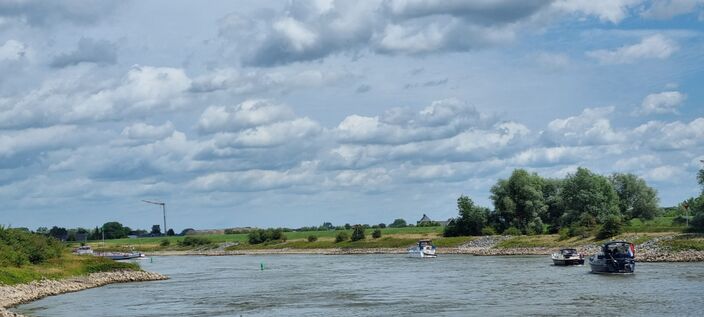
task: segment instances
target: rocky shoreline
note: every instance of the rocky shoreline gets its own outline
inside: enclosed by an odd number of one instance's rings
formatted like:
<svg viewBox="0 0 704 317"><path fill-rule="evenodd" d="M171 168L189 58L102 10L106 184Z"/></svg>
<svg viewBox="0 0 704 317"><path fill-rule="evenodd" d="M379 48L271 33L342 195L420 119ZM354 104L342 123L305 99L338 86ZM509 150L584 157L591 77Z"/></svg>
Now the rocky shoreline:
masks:
<svg viewBox="0 0 704 317"><path fill-rule="evenodd" d="M83 290L116 283L164 280L169 278L158 273L139 271L115 271L113 272L107 272L93 273L86 276L82 276L61 280L47 280L35 281L30 283L11 286L0 286L0 317L23 317L20 315L9 311L4 308L7 308L37 300L46 297Z"/></svg>
<svg viewBox="0 0 704 317"><path fill-rule="evenodd" d="M375 254L406 254L406 248L341 248L317 249L293 249L289 248L275 249L258 249L227 251L222 248L212 250L166 251L158 251L147 254L153 256L177 256L181 255L206 256L262 255L294 255L298 254L321 255L352 255ZM547 256L558 251L559 248L542 247L520 248L497 248L496 245L500 242L511 238L511 236L484 236L458 247L438 247L437 254L460 254L480 256L540 255ZM647 241L641 244L636 245L636 261L643 262L704 262L704 251L698 251L692 250L675 252L662 247L657 243L662 240L672 239L672 236L662 236ZM578 251L588 256L599 251L599 244L587 244L579 246L574 246ZM638 237L629 237L634 239Z"/></svg>

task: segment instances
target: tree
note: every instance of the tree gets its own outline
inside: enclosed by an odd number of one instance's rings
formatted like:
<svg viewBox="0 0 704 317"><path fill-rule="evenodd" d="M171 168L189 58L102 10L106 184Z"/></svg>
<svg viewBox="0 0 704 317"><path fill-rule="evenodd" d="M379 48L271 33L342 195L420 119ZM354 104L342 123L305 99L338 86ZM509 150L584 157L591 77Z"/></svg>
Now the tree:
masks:
<svg viewBox="0 0 704 317"><path fill-rule="evenodd" d="M481 235L481 232L486 223L489 210L478 206L475 206L472 200L466 196L462 195L457 199L457 204L459 213L459 217L451 220L444 230L443 235L447 237L456 236L477 235Z"/></svg>
<svg viewBox="0 0 704 317"><path fill-rule="evenodd" d="M562 221L563 226L568 226L573 224L577 224L588 227L592 227L598 223L603 223L608 216L613 215L619 216L618 196L611 183L606 177L593 173L587 169L579 167L575 174L569 174L564 181L562 190L560 195L564 204L565 210Z"/></svg>
<svg viewBox="0 0 704 317"><path fill-rule="evenodd" d="M386 228L386 224L384 223L380 223L379 222L378 227L384 229L382 228Z"/></svg>
<svg viewBox="0 0 704 317"><path fill-rule="evenodd" d="M330 222L324 222L322 226L321 225L322 230L333 230L334 228L333 224Z"/></svg>
<svg viewBox="0 0 704 317"><path fill-rule="evenodd" d="M659 201L656 190L648 186L644 180L632 174L627 174L615 173L608 177L617 194L619 199L619 211L625 220L636 218L653 219L657 214L659 206Z"/></svg>
<svg viewBox="0 0 704 317"><path fill-rule="evenodd" d="M50 230L46 227L39 227L38 229L37 227L36 233L44 235L48 235L49 231Z"/></svg>
<svg viewBox="0 0 704 317"><path fill-rule="evenodd" d="M608 215L604 220L602 225L596 236L599 239L604 239L613 237L621 233L622 229L622 221L620 216L616 215Z"/></svg>
<svg viewBox="0 0 704 317"><path fill-rule="evenodd" d="M353 226L353 232L351 238L352 241L357 241L366 239L365 238L365 230L363 226L358 224Z"/></svg>
<svg viewBox="0 0 704 317"><path fill-rule="evenodd" d="M373 231L372 236L373 239L377 239L381 237L382 235L382 231L379 229L377 229Z"/></svg>
<svg viewBox="0 0 704 317"><path fill-rule="evenodd" d="M175 231L173 229L169 229L167 232L167 236L173 236L175 235Z"/></svg>
<svg viewBox="0 0 704 317"><path fill-rule="evenodd" d="M117 222L106 222L102 227L105 235L105 239L117 239L124 238L128 236L131 229L122 225L121 223Z"/></svg>
<svg viewBox="0 0 704 317"><path fill-rule="evenodd" d="M349 230L353 227L348 223L347 222L344 226L344 228L347 230Z"/></svg>
<svg viewBox="0 0 704 317"><path fill-rule="evenodd" d="M158 225L153 225L151 230L150 234L155 235L159 235L161 234L161 230L160 225L156 224Z"/></svg>
<svg viewBox="0 0 704 317"><path fill-rule="evenodd" d="M544 181L540 176L535 173L529 173L525 170L516 168L508 180L500 180L491 189L492 194L491 198L494 204L495 210L505 219L509 220L510 224L520 229L521 231L526 232L530 223L537 217L544 216L548 209L543 192Z"/></svg>
<svg viewBox="0 0 704 317"><path fill-rule="evenodd" d="M68 232L66 228L54 226L49 230L48 235L58 240L62 241L66 241L68 238Z"/></svg>
<svg viewBox="0 0 704 317"><path fill-rule="evenodd" d="M388 225L391 228L398 228L407 227L407 223L405 220L401 218L396 218L392 223Z"/></svg>
<svg viewBox="0 0 704 317"><path fill-rule="evenodd" d="M561 227L561 219L564 213L564 205L561 196L560 196L563 184L563 179L544 179L543 194L547 206L547 210L542 219L544 223L548 224L548 229L549 233L557 233Z"/></svg>

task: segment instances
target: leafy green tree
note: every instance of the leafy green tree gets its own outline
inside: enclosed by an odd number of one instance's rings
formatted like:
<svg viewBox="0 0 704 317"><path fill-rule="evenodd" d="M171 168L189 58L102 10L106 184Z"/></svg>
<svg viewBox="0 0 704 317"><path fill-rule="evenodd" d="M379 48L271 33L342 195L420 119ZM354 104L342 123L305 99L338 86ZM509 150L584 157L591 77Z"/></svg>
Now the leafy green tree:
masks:
<svg viewBox="0 0 704 317"><path fill-rule="evenodd" d="M49 230L48 235L60 241L66 241L68 238L68 231L66 228L54 226Z"/></svg>
<svg viewBox="0 0 704 317"><path fill-rule="evenodd" d="M128 236L131 229L122 225L121 223L117 222L106 222L102 227L104 231L105 235L105 239L117 239L124 238Z"/></svg>
<svg viewBox="0 0 704 317"><path fill-rule="evenodd" d="M405 220L401 218L396 218L392 223L388 225L391 228L400 228L407 227L407 223Z"/></svg>
<svg viewBox="0 0 704 317"><path fill-rule="evenodd" d="M173 236L175 235L175 231L173 229L169 229L167 232L167 236Z"/></svg>
<svg viewBox="0 0 704 317"><path fill-rule="evenodd" d="M351 238L351 241L355 241L364 240L365 238L365 230L363 226L358 224L353 226L353 230Z"/></svg>
<svg viewBox="0 0 704 317"><path fill-rule="evenodd" d="M347 230L349 230L353 227L348 223L347 222L344 226L344 228Z"/></svg>
<svg viewBox="0 0 704 317"><path fill-rule="evenodd" d="M457 204L459 213L459 217L451 220L445 228L443 232L444 236L449 237L454 236L481 235L483 227L486 225L489 210L486 208L475 206L472 200L466 196L462 195L457 199Z"/></svg>
<svg viewBox="0 0 704 317"><path fill-rule="evenodd" d="M161 234L161 230L160 225L157 224L152 226L150 234L155 235L159 235Z"/></svg>
<svg viewBox="0 0 704 317"><path fill-rule="evenodd" d="M659 201L656 190L648 186L644 180L632 174L613 173L609 178L619 198L619 210L625 220L636 218L653 219L657 214L659 206Z"/></svg>
<svg viewBox="0 0 704 317"><path fill-rule="evenodd" d="M375 239L381 238L382 234L382 231L379 229L375 229L377 230L374 230L372 234L372 238Z"/></svg>
<svg viewBox="0 0 704 317"><path fill-rule="evenodd" d="M543 192L544 179L535 173L530 173L522 169L515 169L509 179L505 180L501 179L491 189L492 194L491 198L494 204L496 212L500 214L502 218L509 220L511 225L520 229L521 231L526 232L530 223L536 218L544 215L548 209Z"/></svg>
<svg viewBox="0 0 704 317"><path fill-rule="evenodd" d="M380 223L378 226L378 227L384 229L382 228L386 228L386 224L384 223Z"/></svg>
<svg viewBox="0 0 704 317"><path fill-rule="evenodd" d="M602 225L600 229L597 234L597 239L604 239L616 236L622 232L622 221L620 216L616 215L608 215L604 220Z"/></svg>
<svg viewBox="0 0 704 317"><path fill-rule="evenodd" d="M543 194L547 206L547 210L542 219L544 223L548 224L548 229L549 233L557 233L561 227L561 219L565 210L561 195L563 183L563 179L544 179Z"/></svg>
<svg viewBox="0 0 704 317"><path fill-rule="evenodd" d="M618 196L611 183L606 177L596 174L585 168L579 167L575 174L569 174L564 181L562 190L560 195L562 199L565 209L565 214L562 220L563 225L570 225L577 223L588 227L592 227L597 223L603 223L608 216L612 215L619 216L619 203Z"/></svg>

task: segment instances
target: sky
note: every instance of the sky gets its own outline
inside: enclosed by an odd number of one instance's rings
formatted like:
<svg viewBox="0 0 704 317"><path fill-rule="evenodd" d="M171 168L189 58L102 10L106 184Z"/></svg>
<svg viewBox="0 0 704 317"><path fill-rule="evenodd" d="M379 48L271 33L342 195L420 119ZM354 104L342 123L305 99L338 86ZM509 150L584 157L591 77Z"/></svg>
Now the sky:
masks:
<svg viewBox="0 0 704 317"><path fill-rule="evenodd" d="M482 206L491 207L490 187L519 167L546 177L564 177L581 166L601 174L634 173L657 190L662 206L672 206L700 192L695 176L704 158L704 0L522 0L212 1L62 1L0 0L0 225L35 228L41 226L92 227L116 220L135 229L161 223L161 209L142 200L166 201L168 228L295 227L329 223L388 223L399 217L413 223L424 214L439 221L457 215L456 198L465 194Z"/></svg>

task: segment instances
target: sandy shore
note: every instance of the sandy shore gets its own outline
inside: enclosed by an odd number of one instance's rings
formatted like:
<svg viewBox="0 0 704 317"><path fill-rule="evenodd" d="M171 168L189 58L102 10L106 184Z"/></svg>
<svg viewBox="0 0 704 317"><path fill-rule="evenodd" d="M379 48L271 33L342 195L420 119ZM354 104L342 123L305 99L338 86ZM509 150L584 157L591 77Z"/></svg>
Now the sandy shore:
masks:
<svg viewBox="0 0 704 317"><path fill-rule="evenodd" d="M164 280L169 278L161 274L141 271L118 271L114 272L109 272L93 273L89 275L60 280L47 280L35 281L30 283L11 286L0 286L0 317L21 317L21 315L10 312L5 309L6 308L29 302L50 296L73 292L105 285L109 284L130 282Z"/></svg>

